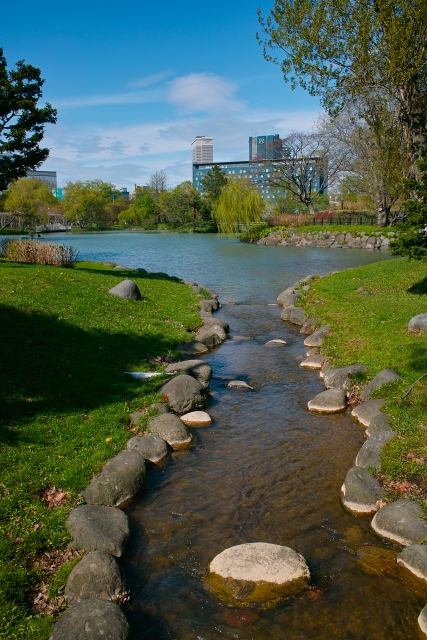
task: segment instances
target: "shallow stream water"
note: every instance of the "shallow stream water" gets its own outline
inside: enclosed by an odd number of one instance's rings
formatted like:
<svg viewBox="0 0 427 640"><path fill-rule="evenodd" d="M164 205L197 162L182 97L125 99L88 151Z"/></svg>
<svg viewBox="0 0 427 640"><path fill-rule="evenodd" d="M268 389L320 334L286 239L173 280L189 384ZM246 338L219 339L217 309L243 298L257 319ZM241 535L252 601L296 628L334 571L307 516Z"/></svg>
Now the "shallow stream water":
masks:
<svg viewBox="0 0 427 640"><path fill-rule="evenodd" d="M84 258L114 261L125 265L166 272L202 283L218 290L222 302L233 301L235 306L224 306L217 314L229 322L232 336L252 337L249 341L230 340L204 357L215 370L208 410L213 420L212 427L193 429L194 443L188 451L173 453L164 466L149 468L147 493L128 510L133 534L125 561L133 598L126 612L132 626L131 640L213 640L219 638L250 640L283 639L346 640L409 640L417 637L416 620L422 604L393 577L363 574L356 563L356 550L363 544L385 545L369 531L369 518L357 518L343 511L339 501L340 486L364 439L364 431L346 415L324 417L307 412L307 402L324 388L317 374L298 367L306 352L298 328L280 320L280 308L270 305L284 288L308 273L323 273L388 258L387 254L356 250L337 250L243 245L231 240L209 236L178 236L154 234L93 234L86 236L68 236L65 243L76 246ZM313 588L273 610L261 612L225 608L202 589L205 569L214 556L232 545L258 541L287 545L303 554L311 568ZM255 388L254 392L227 389L229 379L243 379ZM286 339L287 347L266 347L264 343L273 338Z"/></svg>

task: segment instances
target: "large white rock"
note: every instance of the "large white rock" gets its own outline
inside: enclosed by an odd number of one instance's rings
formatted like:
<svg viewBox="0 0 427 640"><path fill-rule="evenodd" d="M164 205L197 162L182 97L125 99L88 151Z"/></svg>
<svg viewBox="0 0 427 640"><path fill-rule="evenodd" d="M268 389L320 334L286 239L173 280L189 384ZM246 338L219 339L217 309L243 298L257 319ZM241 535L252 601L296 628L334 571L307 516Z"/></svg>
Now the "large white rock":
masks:
<svg viewBox="0 0 427 640"><path fill-rule="evenodd" d="M264 608L271 608L280 602L303 590L310 580L310 573L304 557L288 547L266 543L249 543L232 547L217 555L209 565L208 574L205 580L205 586L211 593L224 602L239 607L246 607L256 604Z"/></svg>
<svg viewBox="0 0 427 640"><path fill-rule="evenodd" d="M210 417L206 412L200 411L194 411L181 416L181 420L185 424L190 427L204 426L208 426L212 423L212 419Z"/></svg>
<svg viewBox="0 0 427 640"><path fill-rule="evenodd" d="M340 389L329 389L319 394L313 399L308 402L308 409L313 412L324 414L330 414L339 413L346 410L347 404L347 398L344 390Z"/></svg>

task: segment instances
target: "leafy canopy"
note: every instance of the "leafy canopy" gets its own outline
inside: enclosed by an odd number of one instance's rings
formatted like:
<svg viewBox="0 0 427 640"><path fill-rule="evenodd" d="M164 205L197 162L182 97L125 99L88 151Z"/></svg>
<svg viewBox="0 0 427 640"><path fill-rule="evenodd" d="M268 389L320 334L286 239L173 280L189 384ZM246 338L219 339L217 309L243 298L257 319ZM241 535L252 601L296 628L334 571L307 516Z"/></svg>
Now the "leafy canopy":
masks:
<svg viewBox="0 0 427 640"><path fill-rule="evenodd" d="M16 213L21 219L25 226L30 226L45 218L46 211L49 207L57 205L57 201L46 184L39 180L30 178L22 178L12 183L4 204L5 210Z"/></svg>
<svg viewBox="0 0 427 640"><path fill-rule="evenodd" d="M221 233L233 234L239 232L239 225L248 225L253 222L257 222L261 220L261 216L264 210L265 204L256 187L246 178L235 178L229 180L227 186L224 187L212 210L212 215Z"/></svg>
<svg viewBox="0 0 427 640"><path fill-rule="evenodd" d="M106 183L100 180L84 181L68 182L63 191L64 196L63 205L64 210L68 219L81 227L92 226L104 226L107 222L107 207L109 203L113 202L115 197L119 197L120 191L117 191L112 183Z"/></svg>
<svg viewBox="0 0 427 640"><path fill-rule="evenodd" d="M201 181L202 190L204 195L212 202L218 199L221 193L223 188L227 185L228 179L225 173L218 165L214 165L205 175Z"/></svg>
<svg viewBox="0 0 427 640"><path fill-rule="evenodd" d="M403 207L407 213L407 228L399 233L398 238L391 243L391 250L393 255L407 256L411 259L423 260L427 260L427 160L418 161L418 166L421 172L421 179L408 181L408 186L414 193L417 197L403 203Z"/></svg>
<svg viewBox="0 0 427 640"><path fill-rule="evenodd" d="M44 107L38 108L37 104L42 95L42 87L44 83L40 76L40 69L27 64L22 60L16 63L16 68L8 71L7 63L0 47L0 190L5 190L10 182L26 175L27 170L37 168L49 156L49 149L39 147L43 137L46 123L56 123L56 110L47 102Z"/></svg>

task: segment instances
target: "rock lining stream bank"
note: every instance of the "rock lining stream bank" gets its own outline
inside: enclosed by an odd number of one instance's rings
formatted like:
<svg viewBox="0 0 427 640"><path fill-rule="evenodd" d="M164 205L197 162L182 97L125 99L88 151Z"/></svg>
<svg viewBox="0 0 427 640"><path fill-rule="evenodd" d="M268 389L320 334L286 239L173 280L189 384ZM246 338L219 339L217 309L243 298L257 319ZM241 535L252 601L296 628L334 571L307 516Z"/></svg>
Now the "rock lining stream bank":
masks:
<svg viewBox="0 0 427 640"><path fill-rule="evenodd" d="M366 428L365 434L367 439L356 456L354 464L345 477L341 490L341 501L344 508L356 516L374 516L371 522L371 529L381 538L404 549L389 562L388 573L394 573L402 582L425 600L427 592L427 546L421 543L427 539L427 522L422 519L424 513L418 503L411 499L393 500L380 485L374 474L380 471L382 446L397 435L390 427L387 415L380 412L385 400L379 399L370 400L370 395L383 386L400 379L399 375L389 368L379 372L360 392L358 402L351 412L351 417ZM347 392L352 386L352 376L367 369L362 363L333 369L330 362L321 356L320 351L330 326L316 327L317 322L296 305L304 290L308 290L315 276L309 275L288 288L277 297L278 303L285 307L281 315L281 319L301 326L301 333L309 335L304 341L304 346L308 347L307 358L300 366L311 369L319 369L327 389L308 402L308 410L322 414L332 414L346 411L348 407ZM410 320L407 326L408 331L425 331L427 314L422 314ZM418 618L419 631L427 639L427 605L425 605Z"/></svg>
<svg viewBox="0 0 427 640"><path fill-rule="evenodd" d="M283 230L275 230L270 233L264 238L257 240L255 244L264 245L271 245L307 247L316 247L339 248L347 249L388 250L390 241L397 235L395 232L386 230L379 232L375 232L370 235L364 232L350 232L312 231L299 232L301 231Z"/></svg>

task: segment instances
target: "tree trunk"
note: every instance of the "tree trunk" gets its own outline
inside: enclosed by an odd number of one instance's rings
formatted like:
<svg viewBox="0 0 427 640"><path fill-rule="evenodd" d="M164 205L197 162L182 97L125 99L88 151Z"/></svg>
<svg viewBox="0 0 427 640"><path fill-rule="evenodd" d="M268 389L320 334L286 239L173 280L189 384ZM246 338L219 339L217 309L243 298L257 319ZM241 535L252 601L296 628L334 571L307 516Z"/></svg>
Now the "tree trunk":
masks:
<svg viewBox="0 0 427 640"><path fill-rule="evenodd" d="M307 202L305 202L305 203L308 209L309 214L314 217L315 215L315 210L311 200Z"/></svg>
<svg viewBox="0 0 427 640"><path fill-rule="evenodd" d="M377 225L380 227L385 227L387 226L389 222L390 210L390 206L388 206L383 202L379 202L377 205Z"/></svg>

